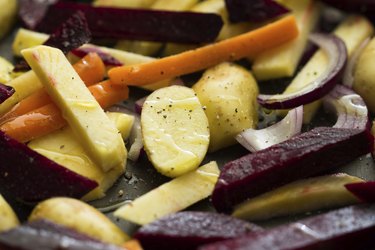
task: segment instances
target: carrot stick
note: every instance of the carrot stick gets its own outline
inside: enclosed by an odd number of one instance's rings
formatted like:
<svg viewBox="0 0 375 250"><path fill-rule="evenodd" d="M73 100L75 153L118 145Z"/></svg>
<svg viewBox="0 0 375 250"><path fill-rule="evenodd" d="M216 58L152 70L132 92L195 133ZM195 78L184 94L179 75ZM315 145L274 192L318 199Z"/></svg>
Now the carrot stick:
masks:
<svg viewBox="0 0 375 250"><path fill-rule="evenodd" d="M213 66L225 61L234 61L246 57L252 58L264 51L294 38L298 35L298 28L294 16L288 16L279 20L250 32L193 50L190 50L182 53L146 63L136 65L122 66L114 68L109 71L109 77L114 84L143 85L152 83L166 79L194 72Z"/></svg>
<svg viewBox="0 0 375 250"><path fill-rule="evenodd" d="M103 62L99 56L95 53L89 53L84 57L76 63L73 66L77 73L87 86L89 86L99 82L104 78L105 72L105 66ZM40 89L22 100L0 118L0 124L3 124L19 116L41 107L48 104L52 102L51 98L47 94L44 89Z"/></svg>
<svg viewBox="0 0 375 250"><path fill-rule="evenodd" d="M72 66L73 67L85 84L88 86L95 84L103 80L104 77L106 72L106 68L102 60L98 54L96 53L89 53Z"/></svg>
<svg viewBox="0 0 375 250"><path fill-rule="evenodd" d="M31 140L47 134L68 125L59 109L53 102L46 105L18 117L1 125L0 130L17 140L21 142L27 142ZM107 80L91 86L88 88L103 109L115 104L128 98L129 90L126 85L114 85L108 80Z"/></svg>

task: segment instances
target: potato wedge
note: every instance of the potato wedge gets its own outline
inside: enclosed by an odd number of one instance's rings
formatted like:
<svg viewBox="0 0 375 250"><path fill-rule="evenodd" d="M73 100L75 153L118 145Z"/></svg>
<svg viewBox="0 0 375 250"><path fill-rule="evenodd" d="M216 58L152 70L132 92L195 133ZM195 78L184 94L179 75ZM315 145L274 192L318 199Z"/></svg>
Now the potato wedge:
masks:
<svg viewBox="0 0 375 250"><path fill-rule="evenodd" d="M18 226L20 224L19 220L14 212L10 206L2 196L1 194L0 197L0 232L3 232L11 229Z"/></svg>
<svg viewBox="0 0 375 250"><path fill-rule="evenodd" d="M0 39L4 37L8 32L10 30L16 19L17 12L18 6L18 1L16 0L0 0Z"/></svg>
<svg viewBox="0 0 375 250"><path fill-rule="evenodd" d="M207 197L211 194L220 172L218 168L217 163L213 161L206 164L196 170L176 178L156 188L134 200L132 203L124 205L115 211L115 216L132 222L140 225L144 225L160 218L163 216L180 211Z"/></svg>
<svg viewBox="0 0 375 250"><path fill-rule="evenodd" d="M201 104L192 89L182 86L171 86L157 90L147 97L142 109L141 120L142 134L145 150L150 160L153 164L157 171L164 175L171 177L176 177L193 170L199 166L206 154L209 142L209 136L208 121Z"/></svg>
<svg viewBox="0 0 375 250"><path fill-rule="evenodd" d="M38 204L33 210L28 219L30 221L34 221L40 219L46 219L58 224L74 229L82 233L104 242L120 245L130 238L107 217L91 206L79 200L68 198L58 197L46 200Z"/></svg>
<svg viewBox="0 0 375 250"><path fill-rule="evenodd" d="M223 63L206 71L201 78L193 87L200 101L205 108L205 112L209 121L210 135L210 140L209 151L212 152L225 147L232 145L236 143L235 136L239 133L248 128L255 128L258 121L257 104L256 98L259 92L257 84L251 73L242 67L232 63Z"/></svg>
<svg viewBox="0 0 375 250"><path fill-rule="evenodd" d="M80 78L61 50L43 45L32 48L23 50L22 54L42 83L47 92L51 97L62 112L64 117L76 135L80 140L95 163L103 169L103 171L108 171L117 166L123 164L126 157L126 151L124 143L118 131Z"/></svg>

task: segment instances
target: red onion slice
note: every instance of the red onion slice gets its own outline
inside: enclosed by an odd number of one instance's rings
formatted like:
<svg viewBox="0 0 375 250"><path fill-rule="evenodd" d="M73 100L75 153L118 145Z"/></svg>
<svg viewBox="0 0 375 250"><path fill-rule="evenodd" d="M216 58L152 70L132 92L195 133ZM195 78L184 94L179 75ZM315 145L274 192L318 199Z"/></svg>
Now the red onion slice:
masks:
<svg viewBox="0 0 375 250"><path fill-rule="evenodd" d="M309 35L310 40L321 48L328 55L329 61L326 71L320 75L317 79L313 81L300 90L296 92L288 94L264 95L258 95L258 102L264 107L271 109L289 109L315 101L327 94L335 85L340 78L345 66L347 59L347 52L345 44L340 38L330 34L321 34L318 33Z"/></svg>
<svg viewBox="0 0 375 250"><path fill-rule="evenodd" d="M354 52L350 59L349 59L344 71L343 75L343 79L342 81L343 85L348 87L351 88L354 82L354 72L355 66L357 62L359 57L362 53L364 49L367 45L371 39L368 36L368 38L364 40Z"/></svg>
<svg viewBox="0 0 375 250"><path fill-rule="evenodd" d="M252 129L248 129L236 136L236 140L247 149L252 152L264 149L276 144L284 141L288 139L301 132L303 120L303 105L296 108L291 110L290 110L286 116L279 122L275 124L264 129L258 130Z"/></svg>
<svg viewBox="0 0 375 250"><path fill-rule="evenodd" d="M351 89L341 85L337 85L323 100L325 107L335 111L338 117L336 123L333 127L337 128L354 129L360 129L364 130L368 128L369 124L368 111L363 99Z"/></svg>

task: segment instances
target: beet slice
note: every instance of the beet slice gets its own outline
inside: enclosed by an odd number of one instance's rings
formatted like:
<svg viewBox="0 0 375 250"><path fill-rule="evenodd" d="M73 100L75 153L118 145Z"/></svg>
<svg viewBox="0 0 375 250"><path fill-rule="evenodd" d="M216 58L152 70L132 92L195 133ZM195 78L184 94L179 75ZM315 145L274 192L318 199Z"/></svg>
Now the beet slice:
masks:
<svg viewBox="0 0 375 250"><path fill-rule="evenodd" d="M0 104L2 103L14 94L15 92L14 88L10 86L8 86L4 84L0 83Z"/></svg>
<svg viewBox="0 0 375 250"><path fill-rule="evenodd" d="M345 185L346 189L356 196L359 199L364 202L375 202L375 181L369 181L365 182L355 183L347 184Z"/></svg>
<svg viewBox="0 0 375 250"><path fill-rule="evenodd" d="M92 47L82 47L78 48L71 50L71 53L78 57L82 58L88 54L94 52L92 53L97 53L102 60L105 65L108 66L123 66L123 63L122 63L118 60L110 55L111 54L106 53L98 48Z"/></svg>
<svg viewBox="0 0 375 250"><path fill-rule="evenodd" d="M198 246L209 243L238 237L249 233L262 230L262 228L254 224L238 219L226 215L209 212L199 212L187 211L173 214L162 218L154 222L141 227L134 236L137 239L141 242L142 247L146 250L168 249L193 250L197 248Z"/></svg>
<svg viewBox="0 0 375 250"><path fill-rule="evenodd" d="M60 2L50 7L45 17L39 24L37 30L48 33L52 31L55 27L69 16L76 11L82 11L86 16L90 30L95 38L107 38L137 40L145 40L165 42L194 43L205 43L214 41L219 33L223 23L219 15L208 13L179 12L154 10L133 9L102 7L94 7L88 4L84 4L65 2Z"/></svg>
<svg viewBox="0 0 375 250"><path fill-rule="evenodd" d="M20 200L28 202L35 202L57 196L64 196L80 198L99 185L98 183L83 176L77 174L30 149L25 145L6 135L4 132L0 131L0 184L0 193L4 192Z"/></svg>
<svg viewBox="0 0 375 250"><path fill-rule="evenodd" d="M78 11L71 15L69 19L65 21L51 34L49 38L44 44L45 45L53 47L58 48L65 54L74 49L79 47L84 44L88 43L91 39L91 33L88 27L87 21L83 12Z"/></svg>
<svg viewBox="0 0 375 250"><path fill-rule="evenodd" d="M279 226L271 229L259 232L251 233L246 236L235 239L212 244L199 248L199 250L229 250L250 249L265 250L271 249L275 250L282 249L286 249L290 250L295 249L301 250L326 249L336 249L340 250L349 249L374 249L375 245L374 235L375 233L375 205L358 205L340 209L323 214L298 221L297 222Z"/></svg>
<svg viewBox="0 0 375 250"><path fill-rule="evenodd" d="M289 9L279 4L273 0L225 0L225 4L229 15L229 20L233 23L250 21L255 22L261 22L288 13Z"/></svg>
<svg viewBox="0 0 375 250"><path fill-rule="evenodd" d="M0 234L0 249L5 250L9 250L20 249L24 250L45 249L58 250L62 249L67 250L85 250L89 249L94 250L119 250L124 249L113 245L104 243L75 231L72 229L59 225L47 220L39 220L37 221L29 222L11 230Z"/></svg>
<svg viewBox="0 0 375 250"><path fill-rule="evenodd" d="M352 129L345 129L326 127L319 127L294 137L288 140L252 154L245 155L243 157L225 164L219 178L212 195L212 201L214 206L218 211L228 213L232 211L233 206L247 199L287 183L303 178L309 177L332 169L349 162L364 154L371 152L373 147L373 137L368 130Z"/></svg>
<svg viewBox="0 0 375 250"><path fill-rule="evenodd" d="M321 1L341 10L342 10L350 12L358 12L370 15L373 15L375 11L375 1L371 0L355 0L357 1L349 0L323 0Z"/></svg>

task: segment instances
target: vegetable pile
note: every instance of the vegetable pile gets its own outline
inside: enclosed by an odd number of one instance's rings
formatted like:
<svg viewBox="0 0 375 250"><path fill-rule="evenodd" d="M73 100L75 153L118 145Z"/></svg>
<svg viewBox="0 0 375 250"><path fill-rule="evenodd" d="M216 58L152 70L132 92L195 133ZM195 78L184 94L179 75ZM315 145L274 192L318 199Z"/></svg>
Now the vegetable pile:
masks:
<svg viewBox="0 0 375 250"><path fill-rule="evenodd" d="M74 1L64 0L13 0L0 2L0 49L4 55L0 62L0 249L119 249L137 250L168 249L375 249L372 235L375 230L375 190L374 137L375 129L371 129L375 110L374 25L371 15L374 5L365 0L355 4L350 1L302 0L153 0L131 1L105 0Z"/></svg>

